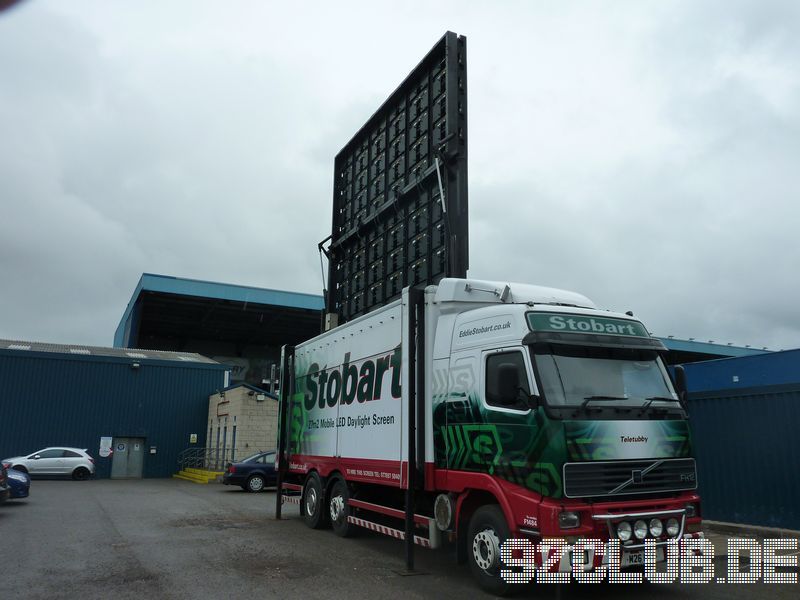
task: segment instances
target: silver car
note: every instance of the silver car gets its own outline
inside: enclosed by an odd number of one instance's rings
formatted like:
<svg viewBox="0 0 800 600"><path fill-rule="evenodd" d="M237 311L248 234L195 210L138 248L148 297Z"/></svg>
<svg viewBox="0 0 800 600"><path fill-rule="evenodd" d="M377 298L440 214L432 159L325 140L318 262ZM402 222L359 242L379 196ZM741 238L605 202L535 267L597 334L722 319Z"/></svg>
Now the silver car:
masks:
<svg viewBox="0 0 800 600"><path fill-rule="evenodd" d="M94 459L88 454L86 449L63 447L48 447L33 453L29 455L3 459L2 463L9 464L9 468L28 473L32 476L41 475L68 475L77 480L86 480L95 473Z"/></svg>

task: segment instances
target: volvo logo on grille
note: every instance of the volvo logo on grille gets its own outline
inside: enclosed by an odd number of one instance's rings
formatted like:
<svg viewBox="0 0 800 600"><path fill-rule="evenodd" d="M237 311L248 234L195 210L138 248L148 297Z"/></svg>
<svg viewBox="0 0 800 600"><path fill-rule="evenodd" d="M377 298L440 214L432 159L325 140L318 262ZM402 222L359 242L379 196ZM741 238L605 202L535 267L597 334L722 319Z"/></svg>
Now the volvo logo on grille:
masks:
<svg viewBox="0 0 800 600"><path fill-rule="evenodd" d="M659 460L642 469L635 469L631 470L631 477L610 491L609 494L617 494L630 485L635 484L641 484L645 475L662 465L663 460Z"/></svg>
<svg viewBox="0 0 800 600"><path fill-rule="evenodd" d="M617 494L640 494L656 492L667 492L691 489L695 489L697 485L697 478L694 459L688 458L678 459L643 459L627 461L605 461L568 463L564 465L564 493L566 497L573 498L609 496Z"/></svg>

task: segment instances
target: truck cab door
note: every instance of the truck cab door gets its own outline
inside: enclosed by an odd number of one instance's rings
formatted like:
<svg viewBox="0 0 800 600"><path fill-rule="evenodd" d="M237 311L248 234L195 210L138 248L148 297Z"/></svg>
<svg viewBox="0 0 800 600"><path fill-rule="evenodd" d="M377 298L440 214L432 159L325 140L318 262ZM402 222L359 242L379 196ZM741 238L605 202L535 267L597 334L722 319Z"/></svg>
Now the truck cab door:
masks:
<svg viewBox="0 0 800 600"><path fill-rule="evenodd" d="M444 411L445 421L438 450L446 455L445 464L448 469L492 473L508 471L510 462L525 463L527 458L525 452L531 433L531 423L535 421L535 411L529 407L529 394L534 389L530 361L523 347L485 350L475 349L454 353L451 359L449 384L444 404L446 411L437 408L440 416ZM520 390L519 402L501 402L496 398L497 376L502 365L506 372L511 364L516 371ZM487 401L487 384L490 388Z"/></svg>
<svg viewBox="0 0 800 600"><path fill-rule="evenodd" d="M482 435L474 445L473 456L479 466L486 472L514 483L525 486L536 469L536 464L541 453L541 439L542 425L540 412L532 398L539 397L528 351L522 345L482 350L481 355L479 391L479 411L483 425Z"/></svg>

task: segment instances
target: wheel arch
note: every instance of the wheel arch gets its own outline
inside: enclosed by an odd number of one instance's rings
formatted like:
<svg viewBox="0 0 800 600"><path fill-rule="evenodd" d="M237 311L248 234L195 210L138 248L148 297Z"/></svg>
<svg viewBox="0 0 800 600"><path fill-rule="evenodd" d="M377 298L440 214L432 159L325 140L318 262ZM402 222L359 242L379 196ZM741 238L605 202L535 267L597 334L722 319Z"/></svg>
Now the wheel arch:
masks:
<svg viewBox="0 0 800 600"><path fill-rule="evenodd" d="M467 557L468 533L470 519L478 508L488 505L497 505L501 510L508 526L513 535L515 528L513 513L505 495L494 490L480 489L467 489L460 494L456 500L455 515L457 542L457 559L460 564L466 563Z"/></svg>
<svg viewBox="0 0 800 600"><path fill-rule="evenodd" d="M339 470L333 469L326 478L322 478L326 498L328 498L336 481L341 479L349 488L349 484L346 479L344 475Z"/></svg>

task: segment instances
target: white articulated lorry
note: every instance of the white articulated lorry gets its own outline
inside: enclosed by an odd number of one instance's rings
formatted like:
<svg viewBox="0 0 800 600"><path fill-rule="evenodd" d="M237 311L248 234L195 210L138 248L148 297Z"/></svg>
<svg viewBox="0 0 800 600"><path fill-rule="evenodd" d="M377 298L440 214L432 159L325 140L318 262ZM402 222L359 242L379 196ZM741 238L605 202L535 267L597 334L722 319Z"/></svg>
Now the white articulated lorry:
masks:
<svg viewBox="0 0 800 600"><path fill-rule="evenodd" d="M361 527L405 539L409 561L414 543L429 547L452 542L483 588L503 592L501 545L508 538L561 539L568 543L583 539L620 540L622 567L641 564L646 540L654 540L661 560L666 545L684 537L700 537L700 507L686 413L660 355L667 349L630 315L601 310L581 294L537 286L462 279L446 279L424 289L405 288L400 299L283 352L280 416L278 517L283 501L299 501L303 520L313 528L329 527L345 538ZM570 555L556 556L548 569L570 569ZM596 552L587 568L601 566L603 557Z"/></svg>

